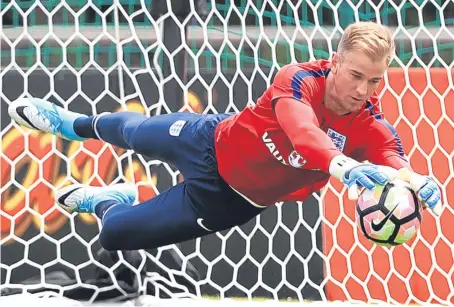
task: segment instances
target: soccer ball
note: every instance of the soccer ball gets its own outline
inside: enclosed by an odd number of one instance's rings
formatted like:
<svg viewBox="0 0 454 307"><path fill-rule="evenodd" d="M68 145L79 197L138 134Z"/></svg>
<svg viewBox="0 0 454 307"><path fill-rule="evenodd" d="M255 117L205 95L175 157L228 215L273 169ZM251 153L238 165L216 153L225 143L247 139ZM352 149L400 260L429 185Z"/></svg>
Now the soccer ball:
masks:
<svg viewBox="0 0 454 307"><path fill-rule="evenodd" d="M407 182L400 179L394 179L384 186L377 185L374 191L365 189L360 195L356 205L356 219L358 227L367 238L377 244L387 246L395 246L406 242L414 237L420 227L422 218L421 214L422 208L420 203L415 193Z"/></svg>

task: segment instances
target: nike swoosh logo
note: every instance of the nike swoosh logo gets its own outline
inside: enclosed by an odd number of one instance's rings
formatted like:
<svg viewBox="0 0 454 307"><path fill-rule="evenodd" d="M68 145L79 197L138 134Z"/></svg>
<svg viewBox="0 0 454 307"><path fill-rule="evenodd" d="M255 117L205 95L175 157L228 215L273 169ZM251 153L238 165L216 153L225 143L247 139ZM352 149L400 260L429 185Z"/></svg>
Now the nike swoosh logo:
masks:
<svg viewBox="0 0 454 307"><path fill-rule="evenodd" d="M66 193L62 195L58 198L58 202L63 205L66 205L65 202L66 199L75 191L81 188L79 187L77 187L73 189Z"/></svg>
<svg viewBox="0 0 454 307"><path fill-rule="evenodd" d="M197 221L198 225L207 231L211 232L213 230L211 230L204 226L202 222L203 222L203 218L198 218Z"/></svg>
<svg viewBox="0 0 454 307"><path fill-rule="evenodd" d="M39 130L27 117L24 112L25 106L21 106L16 109L16 113L26 122L33 128Z"/></svg>
<svg viewBox="0 0 454 307"><path fill-rule="evenodd" d="M398 204L387 214L386 214L384 218L378 223L377 224L373 221L371 224L373 230L375 231L379 231L383 228L386 223L390 218L395 210L398 206L400 204Z"/></svg>

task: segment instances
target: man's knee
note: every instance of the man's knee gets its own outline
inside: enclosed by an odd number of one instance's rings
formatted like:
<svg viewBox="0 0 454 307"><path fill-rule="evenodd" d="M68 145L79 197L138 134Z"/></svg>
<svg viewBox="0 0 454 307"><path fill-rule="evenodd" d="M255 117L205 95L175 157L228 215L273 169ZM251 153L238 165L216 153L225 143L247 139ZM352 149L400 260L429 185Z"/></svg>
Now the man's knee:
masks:
<svg viewBox="0 0 454 307"><path fill-rule="evenodd" d="M133 150L137 151L138 147L143 144L143 142L145 131L140 131L140 126L149 118L139 114L131 116L128 120L124 122L121 128L121 133L124 139Z"/></svg>
<svg viewBox="0 0 454 307"><path fill-rule="evenodd" d="M103 226L100 233L99 238L100 243L102 247L106 250L111 251L122 250L122 245L121 247L122 240L118 236L117 230L116 232L114 226L116 225L112 225L113 223L106 222Z"/></svg>

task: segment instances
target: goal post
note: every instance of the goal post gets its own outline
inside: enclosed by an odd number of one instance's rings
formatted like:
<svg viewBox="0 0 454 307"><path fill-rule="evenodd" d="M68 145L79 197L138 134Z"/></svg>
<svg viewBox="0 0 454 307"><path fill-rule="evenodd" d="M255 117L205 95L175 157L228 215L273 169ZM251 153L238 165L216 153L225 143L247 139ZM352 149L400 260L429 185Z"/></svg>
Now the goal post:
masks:
<svg viewBox="0 0 454 307"><path fill-rule="evenodd" d="M87 299L93 301L113 290L125 296L129 291L117 273L125 268L136 282L133 292L161 296L208 296L306 300L336 300L401 303L454 303L452 230L454 190L454 103L454 2L438 0L387 1L319 0L296 1L198 0L177 1L135 0L0 1L0 125L1 131L0 290L31 291L38 288L52 289L61 294L74 289L91 289ZM389 248L374 245L365 239L355 224L354 203L347 200L345 189L335 181L303 203L280 203L244 226L180 244L140 253L145 262L153 261L153 269L144 273L144 265L134 266L122 252L109 266L97 256L100 223L93 215L67 214L55 204L52 193L64 184L78 182L99 185L128 181L138 185L142 201L183 180L178 171L166 164L94 140L84 143L70 142L20 127L7 116L8 103L20 97L32 96L48 99L69 109L89 114L128 109L150 115L181 111L208 113L237 112L256 101L271 82L279 68L288 63L331 57L345 27L354 20L378 20L392 27L396 44L396 54L380 88L381 104L385 116L401 137L405 152L415 170L435 177L442 190L445 210L439 219L424 211L421 230L415 239L405 245ZM67 272L72 282L67 284L55 283L48 275L55 270ZM100 270L112 279L110 283L93 285L90 281ZM29 277L36 277L32 283L23 283Z"/></svg>

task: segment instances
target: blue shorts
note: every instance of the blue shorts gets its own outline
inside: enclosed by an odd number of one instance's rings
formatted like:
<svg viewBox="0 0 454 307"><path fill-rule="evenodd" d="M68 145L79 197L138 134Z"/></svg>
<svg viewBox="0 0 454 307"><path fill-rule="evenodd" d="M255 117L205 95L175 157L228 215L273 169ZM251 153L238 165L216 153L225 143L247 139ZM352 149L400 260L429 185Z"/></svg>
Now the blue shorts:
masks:
<svg viewBox="0 0 454 307"><path fill-rule="evenodd" d="M103 220L103 228L100 236L101 244L108 249L140 249L157 247L188 240L246 223L265 209L255 207L234 191L221 177L218 171L214 141L215 128L220 122L232 114L205 115L189 113L175 113L149 118L139 113L119 112L99 117L96 123L97 133L103 141L128 149L152 158L164 161L177 167L184 176L185 181L164 191L155 197L136 206L119 205L108 210Z"/></svg>

